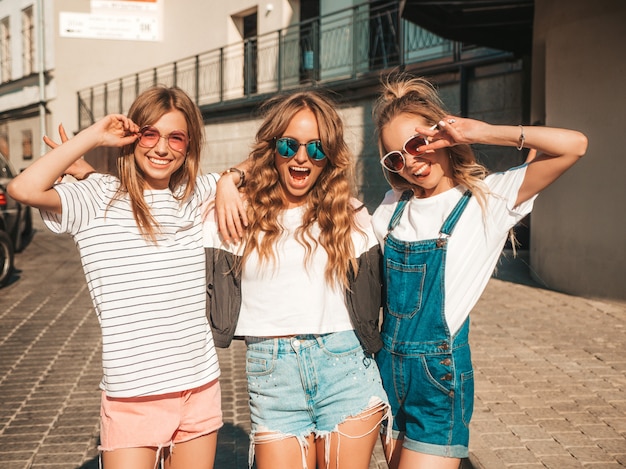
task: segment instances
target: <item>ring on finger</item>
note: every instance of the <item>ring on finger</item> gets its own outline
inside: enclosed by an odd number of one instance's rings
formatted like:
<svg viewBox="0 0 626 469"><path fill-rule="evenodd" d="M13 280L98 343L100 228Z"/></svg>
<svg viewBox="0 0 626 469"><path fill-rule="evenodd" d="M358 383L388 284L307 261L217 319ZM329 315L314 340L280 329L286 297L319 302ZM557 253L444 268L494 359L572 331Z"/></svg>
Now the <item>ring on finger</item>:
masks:
<svg viewBox="0 0 626 469"><path fill-rule="evenodd" d="M451 124L455 123L457 121L453 118L449 119L448 118L448 123Z"/></svg>

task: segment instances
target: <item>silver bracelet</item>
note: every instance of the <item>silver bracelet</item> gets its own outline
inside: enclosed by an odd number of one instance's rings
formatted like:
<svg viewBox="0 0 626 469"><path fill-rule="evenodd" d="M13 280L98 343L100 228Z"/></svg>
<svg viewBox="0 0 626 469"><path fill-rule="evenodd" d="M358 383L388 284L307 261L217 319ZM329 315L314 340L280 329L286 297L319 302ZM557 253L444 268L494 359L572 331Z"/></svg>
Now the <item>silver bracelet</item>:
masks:
<svg viewBox="0 0 626 469"><path fill-rule="evenodd" d="M518 151L521 151L523 149L525 141L524 129L522 125L519 125L520 129L520 135L518 141L519 143L520 144L516 147Z"/></svg>

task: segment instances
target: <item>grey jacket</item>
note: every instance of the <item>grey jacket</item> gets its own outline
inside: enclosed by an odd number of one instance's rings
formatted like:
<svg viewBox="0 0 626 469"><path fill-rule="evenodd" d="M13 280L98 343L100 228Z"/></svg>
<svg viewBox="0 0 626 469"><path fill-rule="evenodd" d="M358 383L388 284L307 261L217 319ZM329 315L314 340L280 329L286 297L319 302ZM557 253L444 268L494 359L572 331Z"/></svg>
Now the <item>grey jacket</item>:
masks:
<svg viewBox="0 0 626 469"><path fill-rule="evenodd" d="M241 276L235 269L238 255L218 248L205 248L207 271L207 315L213 334L215 345L222 348L228 347L233 339L241 306ZM352 268L349 277L349 287L346 291L346 303L352 324L366 354L375 354L382 346L379 330L381 299L381 289L380 270L381 254L380 247L376 244L358 258L358 275L354 276Z"/></svg>

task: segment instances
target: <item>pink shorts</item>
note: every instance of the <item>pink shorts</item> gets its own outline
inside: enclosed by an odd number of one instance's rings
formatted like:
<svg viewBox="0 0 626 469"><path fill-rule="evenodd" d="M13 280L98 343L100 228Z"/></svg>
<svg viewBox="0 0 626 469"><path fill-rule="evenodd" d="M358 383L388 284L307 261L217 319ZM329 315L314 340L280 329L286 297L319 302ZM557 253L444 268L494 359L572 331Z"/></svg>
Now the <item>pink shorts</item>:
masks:
<svg viewBox="0 0 626 469"><path fill-rule="evenodd" d="M123 448L154 447L159 448L187 441L213 432L222 427L221 390L218 379L207 384L191 390L160 395L135 398L111 398L102 393L101 412L100 451L110 451Z"/></svg>

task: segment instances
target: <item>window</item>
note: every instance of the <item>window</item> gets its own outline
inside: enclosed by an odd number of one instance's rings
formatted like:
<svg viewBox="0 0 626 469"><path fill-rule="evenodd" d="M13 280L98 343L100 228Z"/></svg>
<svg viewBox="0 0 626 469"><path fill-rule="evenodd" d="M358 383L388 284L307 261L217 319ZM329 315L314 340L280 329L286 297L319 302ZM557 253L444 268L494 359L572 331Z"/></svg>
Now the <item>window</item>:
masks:
<svg viewBox="0 0 626 469"><path fill-rule="evenodd" d="M23 160L31 160L33 156L32 147L32 131L29 129L22 131L22 156Z"/></svg>
<svg viewBox="0 0 626 469"><path fill-rule="evenodd" d="M245 48L244 53L244 93L247 95L257 93L257 56L258 52L257 48L258 44L257 33L257 13L255 12L243 17L243 35Z"/></svg>
<svg viewBox="0 0 626 469"><path fill-rule="evenodd" d="M28 76L34 72L34 30L33 7L31 6L22 11L22 28L23 50L23 75Z"/></svg>
<svg viewBox="0 0 626 469"><path fill-rule="evenodd" d="M369 26L370 34L369 54L370 64L370 68L375 69L386 68L398 65L400 58L399 41L401 41L399 34L398 15L394 12L389 11L386 0L373 0L370 4L370 22Z"/></svg>
<svg viewBox="0 0 626 469"><path fill-rule="evenodd" d="M11 80L11 67L10 44L10 37L9 18L7 17L0 21L0 78L1 82L6 82Z"/></svg>
<svg viewBox="0 0 626 469"><path fill-rule="evenodd" d="M302 1L300 5L300 20L301 24L299 32L300 36L300 81L304 83L311 80L318 80L320 75L320 60L319 56L320 46L319 42L320 22L320 0L314 1Z"/></svg>

